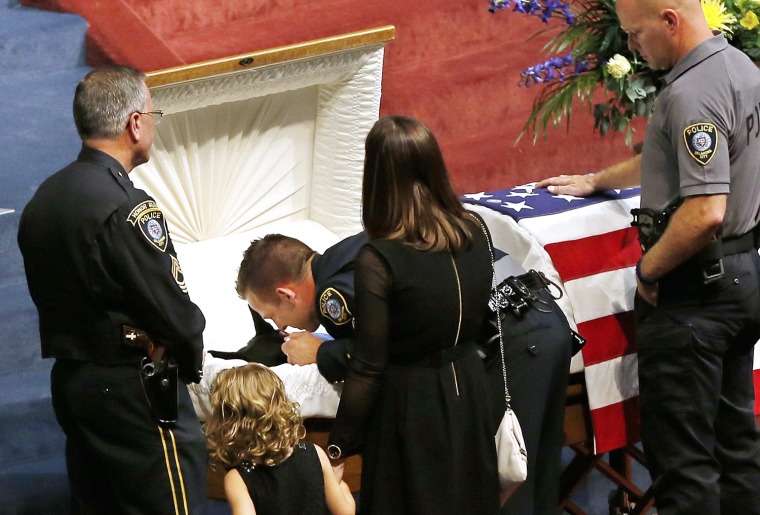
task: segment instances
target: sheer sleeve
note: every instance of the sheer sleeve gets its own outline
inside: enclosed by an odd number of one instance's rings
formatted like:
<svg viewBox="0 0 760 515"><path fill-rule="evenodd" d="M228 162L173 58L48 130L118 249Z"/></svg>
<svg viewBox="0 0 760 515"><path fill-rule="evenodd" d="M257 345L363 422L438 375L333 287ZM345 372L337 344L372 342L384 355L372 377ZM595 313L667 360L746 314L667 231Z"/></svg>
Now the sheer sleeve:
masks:
<svg viewBox="0 0 760 515"><path fill-rule="evenodd" d="M356 454L361 444L361 436L374 408L382 384L385 371L388 362L389 306L388 298L391 285L391 277L384 261L371 247L364 246L360 251L357 258L355 271L356 323L353 341L353 351L338 410L329 441L342 449L344 455Z"/></svg>

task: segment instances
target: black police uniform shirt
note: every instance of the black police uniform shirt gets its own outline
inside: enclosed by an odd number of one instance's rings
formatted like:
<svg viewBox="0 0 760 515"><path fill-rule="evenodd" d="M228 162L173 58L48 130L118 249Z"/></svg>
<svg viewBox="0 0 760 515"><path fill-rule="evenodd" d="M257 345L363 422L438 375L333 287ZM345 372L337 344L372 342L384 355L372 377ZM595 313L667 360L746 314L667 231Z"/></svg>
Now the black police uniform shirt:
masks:
<svg viewBox="0 0 760 515"><path fill-rule="evenodd" d="M202 373L203 332L205 319L198 307L190 300L163 213L147 193L135 187L118 161L104 152L83 146L77 160L44 181L23 211L19 227L18 242L23 255L29 289L39 313L39 324L43 356L108 364L136 363L136 352L123 344L123 325L129 325L146 331L155 344L165 346L179 364L180 377L187 382L199 380Z"/></svg>
<svg viewBox="0 0 760 515"><path fill-rule="evenodd" d="M344 239L328 249L322 254L316 254L312 261L312 272L315 283L317 318L324 328L335 339L324 342L320 347L317 354L317 365L321 375L331 382L336 382L344 379L348 368L348 358L351 348L350 339L353 334L354 322L352 307L354 303L354 263L360 249L368 240L366 233L362 232Z"/></svg>

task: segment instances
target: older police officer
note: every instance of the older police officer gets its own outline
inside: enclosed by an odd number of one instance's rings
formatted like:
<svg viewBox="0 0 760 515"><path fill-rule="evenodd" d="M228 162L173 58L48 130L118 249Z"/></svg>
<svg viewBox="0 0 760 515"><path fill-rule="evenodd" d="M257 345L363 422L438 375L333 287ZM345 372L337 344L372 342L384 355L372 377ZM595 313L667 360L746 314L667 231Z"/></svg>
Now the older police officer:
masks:
<svg viewBox="0 0 760 515"><path fill-rule="evenodd" d="M652 68L669 69L646 132L642 156L592 175L555 177L538 183L552 192L584 195L611 188L642 184L641 209L633 211L644 253L636 268L637 286L636 306L642 431L642 439L653 481L657 511L661 514L760 513L760 439L753 415L753 346L760 336L760 258L757 252L757 227L760 220L760 141L758 137L760 105L760 72L749 58L710 31L697 0L618 0L617 11L623 29L628 33L630 48L640 53Z"/></svg>
<svg viewBox="0 0 760 515"><path fill-rule="evenodd" d="M78 85L74 99L74 119L83 144L77 160L44 181L22 213L18 236L30 292L38 310L42 355L56 359L51 376L52 398L57 418L66 435L66 456L74 513L199 513L204 509L206 494L206 444L186 388L175 380L198 382L202 368L204 316L189 298L163 214L150 195L134 187L127 173L147 160L162 111L156 111L142 72L119 66L93 70Z"/></svg>

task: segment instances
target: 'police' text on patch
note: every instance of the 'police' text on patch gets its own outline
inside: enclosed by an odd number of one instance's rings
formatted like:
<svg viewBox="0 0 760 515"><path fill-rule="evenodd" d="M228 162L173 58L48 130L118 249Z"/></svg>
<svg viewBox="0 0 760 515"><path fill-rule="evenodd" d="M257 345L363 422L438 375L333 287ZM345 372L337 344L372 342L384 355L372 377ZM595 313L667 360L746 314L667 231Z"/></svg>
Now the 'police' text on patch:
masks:
<svg viewBox="0 0 760 515"><path fill-rule="evenodd" d="M148 200L141 203L132 210L126 219L134 226L138 227L145 238L153 245L161 251L165 253L168 243L167 232L165 219L163 214L154 201Z"/></svg>
<svg viewBox="0 0 760 515"><path fill-rule="evenodd" d="M714 124L704 122L691 125L684 129L684 140L689 154L699 163L704 166L709 163L715 154L718 140L718 134Z"/></svg>
<svg viewBox="0 0 760 515"><path fill-rule="evenodd" d="M352 320L352 314L348 311L344 297L335 288L327 288L320 297L319 302L320 310L322 314L330 319L337 325L342 325Z"/></svg>

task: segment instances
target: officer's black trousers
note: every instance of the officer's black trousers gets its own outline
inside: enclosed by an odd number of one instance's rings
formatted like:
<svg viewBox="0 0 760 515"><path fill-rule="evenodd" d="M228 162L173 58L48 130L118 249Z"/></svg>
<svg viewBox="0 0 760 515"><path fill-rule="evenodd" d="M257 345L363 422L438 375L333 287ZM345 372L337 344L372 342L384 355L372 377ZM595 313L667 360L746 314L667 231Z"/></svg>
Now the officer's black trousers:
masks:
<svg viewBox="0 0 760 515"><path fill-rule="evenodd" d="M650 306L637 295L636 306L642 440L652 478L658 514L760 514L760 436L754 419L753 346L760 336L760 258L755 251L724 257L725 277L712 284L704 285L698 268L683 265L660 281L658 307Z"/></svg>
<svg viewBox="0 0 760 515"><path fill-rule="evenodd" d="M572 344L570 327L565 316L546 291L541 290L539 294L544 303L538 303L519 319L510 315L505 318L502 328L505 345L505 360L507 368L507 382L512 399L511 404L519 420L525 441L528 458L528 478L512 495L499 513L513 515L533 515L556 514L559 504L562 448L564 444L564 420ZM498 356L487 368L487 376L494 401L494 421L497 426L503 416L506 402L500 352Z"/></svg>
<svg viewBox="0 0 760 515"><path fill-rule="evenodd" d="M72 496L72 512L80 514L197 514L204 512L207 494L206 442L185 385L179 384L179 420L173 427L161 428L153 421L140 383L138 366L101 366L90 363L57 360L51 374L53 402L57 418L66 435L66 453L68 474Z"/></svg>

